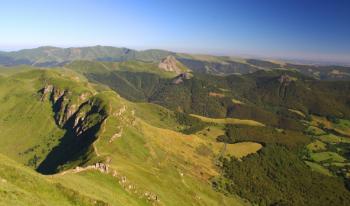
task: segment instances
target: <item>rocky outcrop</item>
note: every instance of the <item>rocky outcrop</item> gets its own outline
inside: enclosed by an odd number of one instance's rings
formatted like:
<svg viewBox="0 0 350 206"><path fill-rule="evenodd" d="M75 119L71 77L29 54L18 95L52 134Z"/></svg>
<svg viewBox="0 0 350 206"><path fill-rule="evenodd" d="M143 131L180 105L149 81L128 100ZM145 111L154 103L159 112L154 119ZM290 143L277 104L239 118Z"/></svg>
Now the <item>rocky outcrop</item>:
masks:
<svg viewBox="0 0 350 206"><path fill-rule="evenodd" d="M156 205L160 202L160 198L157 194L153 192L148 190L144 190L140 188L135 184L131 183L127 178L128 177L119 174L116 170L112 169L110 169L109 165L106 163L98 162L94 164L89 166L83 167L77 167L72 170L60 173L60 175L64 175L71 172L72 173L77 173L89 170L96 170L102 173L104 173L110 175L118 181L119 185L121 185L126 191L139 195L140 198L143 198L154 205Z"/></svg>
<svg viewBox="0 0 350 206"><path fill-rule="evenodd" d="M122 136L123 132L123 128L119 126L118 129L120 130L112 136L109 141L109 143L111 143L116 139Z"/></svg>
<svg viewBox="0 0 350 206"><path fill-rule="evenodd" d="M175 84L179 84L184 83L182 82L186 79L190 79L191 78L191 74L187 72L183 73L182 73L173 79L172 83Z"/></svg>
<svg viewBox="0 0 350 206"><path fill-rule="evenodd" d="M159 68L163 70L171 72L176 72L174 73L180 74L182 72L181 69L180 67L179 69L179 63L174 56L169 55L161 61L158 65Z"/></svg>
<svg viewBox="0 0 350 206"><path fill-rule="evenodd" d="M47 84L38 92L41 93L41 101L43 101L47 100L51 101L53 109L55 114L54 117L56 122L58 126L63 127L66 123L78 110L80 105L86 101L91 95L92 94L87 92L81 93L78 97L74 97L70 91L66 89L62 89L50 84ZM77 125L79 120L76 120L74 126L76 126Z"/></svg>
<svg viewBox="0 0 350 206"><path fill-rule="evenodd" d="M278 80L280 83L281 84L286 85L286 86L290 84L292 82L297 80L297 78L284 74L280 76Z"/></svg>

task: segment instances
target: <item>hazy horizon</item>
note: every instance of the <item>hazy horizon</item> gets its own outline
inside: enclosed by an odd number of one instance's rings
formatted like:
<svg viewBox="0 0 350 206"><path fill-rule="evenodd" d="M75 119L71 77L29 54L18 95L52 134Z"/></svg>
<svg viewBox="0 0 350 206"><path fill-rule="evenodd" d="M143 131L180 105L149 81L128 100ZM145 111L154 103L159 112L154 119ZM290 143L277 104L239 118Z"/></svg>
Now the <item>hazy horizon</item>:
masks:
<svg viewBox="0 0 350 206"><path fill-rule="evenodd" d="M322 57L317 58L317 57L311 55L310 59L305 57L304 58L297 55L284 56L264 55L244 53L223 53L217 52L219 53L211 52L213 53L207 52L193 51L169 49L165 48L134 48L125 46L105 45L73 45L69 46L61 45L41 45L39 46L18 47L12 48L3 48L5 49L0 48L0 52L16 52L21 50L30 49L34 49L42 47L47 47L70 48L79 48L88 47L101 46L121 48L126 48L139 51L156 49L168 51L178 53L183 53L195 55L225 56L244 58L254 58L268 60L274 60L279 61L277 60L293 63L307 64L324 65L331 65L350 66L350 58L344 61L341 60L329 59L326 58L330 56L325 55ZM338 58L341 59L342 57Z"/></svg>

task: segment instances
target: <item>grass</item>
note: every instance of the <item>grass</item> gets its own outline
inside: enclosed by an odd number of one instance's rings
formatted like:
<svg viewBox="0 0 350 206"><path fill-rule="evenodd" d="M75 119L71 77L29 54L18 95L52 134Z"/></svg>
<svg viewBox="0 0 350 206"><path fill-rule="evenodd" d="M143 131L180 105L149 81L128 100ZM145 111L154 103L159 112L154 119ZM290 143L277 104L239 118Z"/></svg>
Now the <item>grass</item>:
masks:
<svg viewBox="0 0 350 206"><path fill-rule="evenodd" d="M306 117L306 115L300 111L298 110L293 109L289 109L287 110L298 115L304 118Z"/></svg>
<svg viewBox="0 0 350 206"><path fill-rule="evenodd" d="M233 98L232 97L232 102L235 104L245 104L245 103L237 99Z"/></svg>
<svg viewBox="0 0 350 206"><path fill-rule="evenodd" d="M96 199L100 199L106 202L110 205L151 205L146 200L137 194L134 194L127 191L118 183L119 179L110 175L104 174L100 172L96 171L84 171L84 172L73 174L74 173L69 173L62 176L61 175L57 175L52 178L52 181L59 183L70 189L76 190L79 184L79 191L82 195L90 197Z"/></svg>
<svg viewBox="0 0 350 206"><path fill-rule="evenodd" d="M332 176L332 173L326 168L316 163L308 161L305 161L305 162L311 169L312 170L328 176Z"/></svg>
<svg viewBox="0 0 350 206"><path fill-rule="evenodd" d="M41 175L26 167L22 166L16 162L0 154L0 198L1 200L0 205L16 205L20 206L49 205L55 206L90 205L106 205L99 193L95 193L95 198L88 197L79 192L85 189L85 185L78 184L71 188L68 188L63 185L61 181L57 183L53 180L56 178L51 178Z"/></svg>
<svg viewBox="0 0 350 206"><path fill-rule="evenodd" d="M327 135L322 135L318 137L321 141L328 143L350 143L350 138L341 137L333 134L325 134Z"/></svg>
<svg viewBox="0 0 350 206"><path fill-rule="evenodd" d="M195 135L187 135L171 130L177 127L176 121L170 111L161 107L150 104L131 103L119 97L114 91L101 91L96 96L96 101L108 111L109 115L98 134L99 138L94 144L95 151L98 156L95 161L103 161L108 158L111 160L110 165L113 170L117 170L119 174L127 177L128 183L137 186L138 193L126 192L113 177L92 171L75 174L55 175L47 178L28 169L34 176L33 180L27 181L17 177L18 181L24 182L15 189L22 190L36 183L35 178L41 179L49 186L42 186L38 183L41 188L31 188L36 195L19 193L15 198L17 202L11 202L11 196L5 193L7 199L4 204L17 205L33 205L37 203L45 205L89 205L90 200L103 201L111 205L145 205L146 203L142 197L145 192L152 192L160 198L162 205L247 205L244 201L237 197L228 197L213 190L209 181L211 177L217 175L218 171L214 164L214 159L220 148L220 144L214 142L215 138L206 138ZM33 155L40 155L39 164L49 151L43 151L49 141L52 148L57 144L65 132L56 126L49 101L41 102L37 92L43 86L42 77L49 78L51 82L67 89L78 87L72 94L73 97L87 88L93 88L72 72L66 71L58 71L34 70L30 72L17 73L2 77L6 81L0 81L0 115L1 126L0 143L0 151L19 162L26 164ZM51 196L60 196L56 204L54 199L47 203L45 198ZM111 138L122 130L122 134L111 142ZM86 159L84 163L93 163L95 160ZM27 151L24 156L18 154ZM7 169L6 175L12 175ZM42 191L50 191L42 195ZM125 106L125 112L120 112ZM42 196L42 201L36 198Z"/></svg>
<svg viewBox="0 0 350 206"><path fill-rule="evenodd" d="M338 124L335 125L335 131L339 133L350 137L350 120L340 119Z"/></svg>
<svg viewBox="0 0 350 206"><path fill-rule="evenodd" d="M258 143L252 142L239 142L241 143L229 144L227 145L225 154L228 155L230 155L235 157L238 159L242 159L242 158L255 153L259 151L262 147L262 145Z"/></svg>
<svg viewBox="0 0 350 206"><path fill-rule="evenodd" d="M175 119L174 112L167 109L158 105L150 103L134 103L130 105L135 111L135 115L150 124L161 128L180 130L183 129L177 122Z"/></svg>
<svg viewBox="0 0 350 206"><path fill-rule="evenodd" d="M309 126L306 130L307 133L312 135L316 135L317 136L327 134L326 132L318 127L314 126Z"/></svg>
<svg viewBox="0 0 350 206"><path fill-rule="evenodd" d="M58 128L54 121L51 106L48 102L41 102L37 93L40 87L38 84L38 79L36 76L30 77L29 71L15 77L9 77L0 82L0 131L0 152L1 152L18 161L25 164L35 155L40 158L39 163L58 142L59 138L63 136L64 132L62 129Z"/></svg>
<svg viewBox="0 0 350 206"><path fill-rule="evenodd" d="M327 149L326 147L327 145L321 141L317 140L315 140L315 141L311 143L306 146L309 151L312 152L322 151Z"/></svg>
<svg viewBox="0 0 350 206"><path fill-rule="evenodd" d="M330 161L331 162L342 162L346 161L346 159L338 154L334 152L321 152L317 153L311 153L310 155L312 160L316 162Z"/></svg>
<svg viewBox="0 0 350 206"><path fill-rule="evenodd" d="M242 125L254 126L258 126L262 127L265 126L264 124L257 121L252 120L248 120L233 118L220 118L222 119L216 118L211 118L198 115L192 114L190 115L197 118L205 122L221 124L225 124Z"/></svg>
<svg viewBox="0 0 350 206"><path fill-rule="evenodd" d="M101 134L99 142L96 145L102 156L107 155L112 159L111 166L117 170L120 174L125 175L131 184L136 184L140 191L149 191L155 193L159 197L162 204L167 205L244 205L245 203L237 197L226 197L222 194L213 191L208 181L209 178L218 174L214 164L214 149L219 150L219 144L214 146L211 139L197 136L198 135L187 135L164 128L156 127L137 117L135 127L126 127L122 137L117 139L112 144L108 143L108 139L114 133L109 131L115 123L111 119L107 121L105 133ZM156 115L153 121L157 121Z"/></svg>
<svg viewBox="0 0 350 206"><path fill-rule="evenodd" d="M332 130L333 130L338 133L345 136L350 136L350 120L343 119L339 119L339 123L334 123L328 120L326 119L328 118L312 115L312 118L311 125L316 126L320 126L318 125L323 124L325 128Z"/></svg>

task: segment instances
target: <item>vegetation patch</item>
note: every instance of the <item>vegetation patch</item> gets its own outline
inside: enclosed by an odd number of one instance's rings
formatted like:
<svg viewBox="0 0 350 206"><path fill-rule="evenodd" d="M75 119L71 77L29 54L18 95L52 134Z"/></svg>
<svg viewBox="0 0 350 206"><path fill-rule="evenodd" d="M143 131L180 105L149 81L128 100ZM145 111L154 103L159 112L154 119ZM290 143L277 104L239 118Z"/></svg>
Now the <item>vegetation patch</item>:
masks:
<svg viewBox="0 0 350 206"><path fill-rule="evenodd" d="M326 150L327 146L326 148L327 145L321 141L317 140L314 141L306 146L307 148L310 152L314 152Z"/></svg>
<svg viewBox="0 0 350 206"><path fill-rule="evenodd" d="M305 131L306 133L311 135L315 135L317 136L326 134L326 132L318 127L310 125Z"/></svg>
<svg viewBox="0 0 350 206"><path fill-rule="evenodd" d="M310 155L312 160L314 160L316 162L342 162L346 161L346 159L338 154L334 152L320 152L318 153L311 153Z"/></svg>
<svg viewBox="0 0 350 206"><path fill-rule="evenodd" d="M333 176L331 172L326 168L322 166L319 164L313 162L307 161L304 162L312 169L310 170L312 170L316 172L318 172L325 175L329 176Z"/></svg>
<svg viewBox="0 0 350 206"><path fill-rule="evenodd" d="M324 142L329 143L350 143L350 138L347 138L335 135L336 134L325 134L327 135L323 135L319 136L319 139Z"/></svg>
<svg viewBox="0 0 350 206"><path fill-rule="evenodd" d="M218 190L231 194L237 194L242 197L247 199L254 204L261 205L284 205L288 206L301 205L322 205L327 206L331 204L338 205L346 205L350 204L350 192L346 190L342 181L336 178L327 176L311 171L305 163L300 159L296 153L283 147L272 145L267 145L259 153L250 155L242 161L238 161L235 157L225 158L221 159L222 176L213 180L213 187Z"/></svg>
<svg viewBox="0 0 350 206"><path fill-rule="evenodd" d="M261 127L265 126L265 125L257 121L252 120L248 120L232 118L226 118L218 119L201 116L199 115L191 114L191 116L198 118L203 121L205 122L221 124L229 124L240 125L257 126Z"/></svg>
<svg viewBox="0 0 350 206"><path fill-rule="evenodd" d="M245 103L237 99L233 98L232 97L232 102L235 104L245 104Z"/></svg>
<svg viewBox="0 0 350 206"><path fill-rule="evenodd" d="M262 147L262 145L258 143L252 142L238 142L240 143L231 144L227 144L226 147L225 155L230 155L238 159L242 159L242 158L255 153L259 151Z"/></svg>
<svg viewBox="0 0 350 206"><path fill-rule="evenodd" d="M304 118L307 116L302 112L298 110L292 109L288 109L288 111L292 112Z"/></svg>

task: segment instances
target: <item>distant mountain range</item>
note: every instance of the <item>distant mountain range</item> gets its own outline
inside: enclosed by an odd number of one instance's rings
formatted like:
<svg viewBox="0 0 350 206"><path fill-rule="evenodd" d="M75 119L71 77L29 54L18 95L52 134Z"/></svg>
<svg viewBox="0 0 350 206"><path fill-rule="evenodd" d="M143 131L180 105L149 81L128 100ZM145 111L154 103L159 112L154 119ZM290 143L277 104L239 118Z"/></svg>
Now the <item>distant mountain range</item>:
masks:
<svg viewBox="0 0 350 206"><path fill-rule="evenodd" d="M254 72L258 70L283 69L288 69L297 70L307 75L317 79L332 80L346 80L350 79L350 67L340 66L325 66L294 64L278 61L270 61L255 59L246 59L234 57L222 56L201 55L187 54L155 49L139 51L131 49L106 46L79 47L73 48L63 48L47 46L31 49L27 49L10 52L0 52L0 65L8 66L25 65L29 65L43 67L50 67L61 66L76 60L85 60L107 62L123 62L133 60L146 62L159 63L170 55L194 72L205 73L217 75L245 74Z"/></svg>

